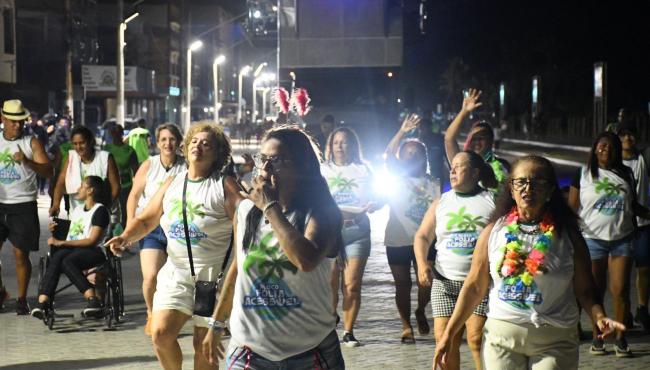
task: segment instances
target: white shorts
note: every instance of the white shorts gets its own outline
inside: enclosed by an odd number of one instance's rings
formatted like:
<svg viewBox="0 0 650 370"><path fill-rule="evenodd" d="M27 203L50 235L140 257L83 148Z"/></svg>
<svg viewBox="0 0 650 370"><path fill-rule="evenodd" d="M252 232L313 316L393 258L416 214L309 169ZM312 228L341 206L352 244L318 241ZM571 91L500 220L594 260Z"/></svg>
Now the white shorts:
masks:
<svg viewBox="0 0 650 370"><path fill-rule="evenodd" d="M168 259L157 275L157 283L156 290L153 301L153 311L166 310L177 310L191 317L196 327L209 327L207 325L209 318L193 315L195 285L191 277L189 268L180 268L176 266ZM201 268L196 270L197 274L199 280L208 281L215 281L220 271L220 266L215 265Z"/></svg>

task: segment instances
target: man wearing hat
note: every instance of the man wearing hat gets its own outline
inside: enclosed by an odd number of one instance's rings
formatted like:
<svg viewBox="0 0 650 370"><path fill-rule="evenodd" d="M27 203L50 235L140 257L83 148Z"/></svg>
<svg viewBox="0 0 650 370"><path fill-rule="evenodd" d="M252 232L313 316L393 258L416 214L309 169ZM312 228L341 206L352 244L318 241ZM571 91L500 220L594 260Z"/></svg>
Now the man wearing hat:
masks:
<svg viewBox="0 0 650 370"><path fill-rule="evenodd" d="M6 239L12 242L16 266L17 283L18 289L16 303L16 314L21 315L29 315L29 309L26 298L27 290L31 272L31 264L29 258L29 252L39 250L39 244L40 228L37 207L37 194L38 190L37 175L48 178L52 176L52 166L40 141L31 135L24 135L23 131L24 123L30 114L20 100L8 100L2 105L1 117L4 128L0 137L0 248ZM0 308L9 296L0 277Z"/></svg>
<svg viewBox="0 0 650 370"><path fill-rule="evenodd" d="M494 137L494 132L492 126L486 121L478 121L473 124L465 142L463 150L468 151L472 151L483 157L485 161L493 170L497 181L501 184L507 179L510 166L506 160L496 157L493 151ZM482 105L478 100L482 92L470 88L468 92L464 98L461 110L449 126L444 137L446 155L449 163L460 150L457 140L461 126L465 118L469 116L471 112Z"/></svg>

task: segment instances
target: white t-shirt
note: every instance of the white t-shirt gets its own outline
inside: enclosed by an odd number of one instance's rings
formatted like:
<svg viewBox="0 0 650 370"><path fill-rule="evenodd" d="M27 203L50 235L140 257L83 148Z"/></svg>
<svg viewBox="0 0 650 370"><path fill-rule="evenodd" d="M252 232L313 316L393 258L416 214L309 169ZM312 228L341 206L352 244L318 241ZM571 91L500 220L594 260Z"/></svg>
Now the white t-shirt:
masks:
<svg viewBox="0 0 650 370"><path fill-rule="evenodd" d="M331 311L331 290L330 286L331 260L325 257L316 268L309 272L301 271L290 262L280 246L272 228L263 218L260 222L254 243L248 247L246 251L242 248L244 235L246 230L246 218L249 212L254 206L250 200L245 200L240 203L237 213L237 263L238 272L235 288L230 324L232 336L231 343L239 347L247 346L254 352L272 361L279 361L314 348L326 338L335 328L335 318Z"/></svg>
<svg viewBox="0 0 650 370"><path fill-rule="evenodd" d="M641 205L648 206L648 187L649 185L647 165L642 155L637 155L635 158L622 160L624 164L632 169L636 182L636 188L637 200ZM637 216L637 225L641 227L643 226L650 225L650 220L649 220Z"/></svg>
<svg viewBox="0 0 650 370"><path fill-rule="evenodd" d="M218 266L222 263L229 245L232 229L232 223L225 210L225 199L222 179L217 177L209 177L198 181L188 180L186 200L187 206L187 219L194 264L197 276L201 268ZM182 200L183 186L187 169L176 175L165 193L163 200L163 215L160 221L160 225L163 230L168 241L167 250L170 261L177 267L186 269L190 268L183 221L182 208Z"/></svg>
<svg viewBox="0 0 650 370"><path fill-rule="evenodd" d="M146 177L145 186L137 205L136 214L137 215L143 210L160 187L168 178L176 175L186 169L185 159L177 154L175 163L168 169L163 166L159 155L149 157L149 168Z"/></svg>
<svg viewBox="0 0 650 370"><path fill-rule="evenodd" d="M388 222L386 227L384 242L386 246L395 247L411 246L416 232L428 208L433 201L440 196L440 186L438 181L428 176L420 177L404 177L398 178L399 184L395 187L400 190L399 194L393 194L388 197L388 203L390 207L390 213Z"/></svg>
<svg viewBox="0 0 650 370"><path fill-rule="evenodd" d="M507 230L504 218L500 218L496 223L490 235L488 243L488 255L490 272L492 283L489 293L488 317L517 324L532 324L537 325L548 324L555 327L566 328L575 327L578 321L579 315L573 283L574 274L573 253L573 246L566 232L554 237L546 255L544 265L547 270L544 274L534 276L534 281L530 286L526 286L520 281L514 284L508 284L497 271L498 264L502 261L505 252L503 248L507 242L506 234ZM539 239L539 233L527 234L519 231L517 236L528 253L532 249L532 245ZM534 228L520 223L520 229L531 232Z"/></svg>
<svg viewBox="0 0 650 370"><path fill-rule="evenodd" d="M36 173L28 166L23 163L18 163L13 160L13 155L19 151L18 146L29 160L33 159L33 153L31 145L32 139L32 135L26 135L12 141L6 140L0 131L0 172L0 203L5 204L15 204L36 201L38 189Z"/></svg>
<svg viewBox="0 0 650 370"><path fill-rule="evenodd" d="M93 160L89 163L83 163L75 150L69 150L68 166L76 165L80 166L79 170L80 178L79 184L88 176L97 176L105 180L108 178L108 159L110 155L108 151L96 151ZM77 191L70 193L71 211L79 207L83 207L84 202L76 199ZM69 170L66 175L67 177L69 174Z"/></svg>
<svg viewBox="0 0 650 370"><path fill-rule="evenodd" d="M339 166L331 162L321 164L321 174L326 180L333 198L341 210L346 212L359 213L372 199L372 173L367 165L354 163L343 166Z"/></svg>
<svg viewBox="0 0 650 370"><path fill-rule="evenodd" d="M634 189L622 178L612 171L598 168L599 177L594 180L587 166L582 168L580 178L580 204L579 215L581 219L582 232L585 238L604 240L609 241L618 240L627 236L634 231L633 215L631 209Z"/></svg>
<svg viewBox="0 0 650 370"><path fill-rule="evenodd" d="M464 281L470 268L474 250L478 237L486 225L491 214L494 210L495 206L493 195L490 191L481 189L477 194L469 195L461 194L451 190L441 196L436 209L436 256L435 265L436 271L449 280Z"/></svg>
<svg viewBox="0 0 650 370"><path fill-rule="evenodd" d="M109 220L108 211L105 206L99 203L97 203L90 209L86 211L84 206L78 207L72 211L70 219L70 226L66 240L79 240L89 238L93 224L93 217L97 211L102 211L106 213L106 217L104 217L106 223L104 233L96 247L101 246L106 235Z"/></svg>

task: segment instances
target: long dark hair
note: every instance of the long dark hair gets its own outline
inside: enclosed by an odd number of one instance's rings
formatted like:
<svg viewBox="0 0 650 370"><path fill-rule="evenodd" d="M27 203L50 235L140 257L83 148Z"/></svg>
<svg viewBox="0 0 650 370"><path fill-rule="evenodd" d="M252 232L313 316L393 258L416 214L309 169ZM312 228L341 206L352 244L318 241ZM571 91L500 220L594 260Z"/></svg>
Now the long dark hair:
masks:
<svg viewBox="0 0 650 370"><path fill-rule="evenodd" d="M110 207L112 200L110 184L106 181L101 178L102 177L91 175L93 176L87 176L84 180L88 186L94 189L92 197L94 201L103 205L107 207Z"/></svg>
<svg viewBox="0 0 650 370"><path fill-rule="evenodd" d="M262 142L272 139L280 141L283 151L301 177L300 181L301 189L294 194L293 210L293 216L289 221L299 232L304 233L307 215L313 210L328 211L330 220L337 226L337 243L341 248L342 242L340 233L342 221L341 213L331 195L325 179L321 176L319 152L314 140L298 126L284 125L273 128L266 132ZM246 218L246 226L242 246L245 251L256 241L255 237L263 215L262 210L253 206Z"/></svg>
<svg viewBox="0 0 650 370"><path fill-rule="evenodd" d="M94 135L91 130L84 126L76 125L72 130L70 136L70 141L76 135L81 135L86 143L88 148L93 155L95 154L95 139Z"/></svg>
<svg viewBox="0 0 650 370"><path fill-rule="evenodd" d="M579 217L569 206L563 195L558 183L556 173L552 164L549 160L540 156L532 155L527 155L516 160L513 165L507 181L503 184L503 188L500 192L495 202L496 207L489 221L493 222L509 213L516 204L511 194L511 181L515 172L519 165L526 163L532 163L537 169L538 178L543 178L549 182L549 186L553 186L553 191L546 205L546 210L548 210L553 218L555 227L558 233L561 233L564 228L578 230L579 228L578 223Z"/></svg>
<svg viewBox="0 0 650 370"><path fill-rule="evenodd" d="M624 165L622 155L622 144L618 135L610 132L603 132L597 136L592 145L589 157L588 166L590 172L593 178L595 179L599 178L599 169L598 160L596 154L596 148L600 140L604 138L609 140L611 142L613 149L612 151L613 159L611 170L628 183L631 188L635 188L633 175L628 167Z"/></svg>
<svg viewBox="0 0 650 370"><path fill-rule="evenodd" d="M325 151L325 162L333 162L333 143L334 137L337 133L341 132L346 134L348 141L349 149L348 151L351 163L359 164L363 164L363 159L362 154L361 147L358 136L354 130L350 128L346 127L338 127L332 131L327 140Z"/></svg>
<svg viewBox="0 0 650 370"><path fill-rule="evenodd" d="M398 157L401 161L403 154L403 150L408 146L413 146L419 150L423 157L422 163L419 164L420 167L418 168L412 166L408 166L403 162L399 164L397 169L407 174L420 173L429 174L428 161L428 154L426 146L423 142L417 139L413 138L409 138L403 142L400 146L398 150Z"/></svg>
<svg viewBox="0 0 650 370"><path fill-rule="evenodd" d="M462 153L468 156L469 163L471 168L479 170L479 180L484 188L495 188L498 186L498 182L494 174L493 170L484 160L481 156L473 151L469 150L465 150L458 153L457 155Z"/></svg>

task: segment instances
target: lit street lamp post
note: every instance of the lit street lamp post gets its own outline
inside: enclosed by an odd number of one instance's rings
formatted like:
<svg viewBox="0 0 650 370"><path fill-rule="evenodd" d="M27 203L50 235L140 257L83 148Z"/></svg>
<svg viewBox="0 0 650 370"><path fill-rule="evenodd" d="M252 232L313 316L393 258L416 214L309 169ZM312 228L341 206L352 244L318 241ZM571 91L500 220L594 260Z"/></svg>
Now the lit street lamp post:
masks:
<svg viewBox="0 0 650 370"><path fill-rule="evenodd" d="M124 101L125 97L124 86L124 46L125 44L124 39L125 31L128 23L140 15L136 12L118 25L118 56L116 89L117 93L116 120L118 125L124 127L125 121L125 105Z"/></svg>
<svg viewBox="0 0 650 370"><path fill-rule="evenodd" d="M252 90L252 103L253 107L252 112L252 118L253 124L255 124L257 115L257 99L256 84L259 76L264 67L268 65L268 63L264 62L259 65L256 69L253 75Z"/></svg>
<svg viewBox="0 0 650 370"><path fill-rule="evenodd" d="M265 73L259 77L254 80L253 84L254 98L258 92L256 91L261 91L263 99L262 104L262 110L261 110L263 119L266 114L266 108L267 100L266 96L267 90L271 90L265 86L261 88L258 88L257 85L261 82L266 85L266 83L274 81L276 77L274 73ZM254 105L255 109L256 107L255 103ZM256 112L255 115L256 118Z"/></svg>
<svg viewBox="0 0 650 370"><path fill-rule="evenodd" d="M241 121L242 117L242 99L243 77L249 73L251 69L251 66L247 65L240 70L238 77L238 99L237 104L238 102L237 117L237 123L238 125Z"/></svg>
<svg viewBox="0 0 650 370"><path fill-rule="evenodd" d="M191 43L187 50L187 71L186 92L185 115L184 130L186 133L190 126L191 122L191 98L192 86L191 82L192 68L192 52L197 51L202 48L203 44L202 40L198 40Z"/></svg>
<svg viewBox="0 0 650 370"><path fill-rule="evenodd" d="M225 55L220 55L215 58L213 65L213 71L214 93L214 119L216 124L219 124L219 117L220 101L219 96L218 69L218 65L223 63L225 60Z"/></svg>

